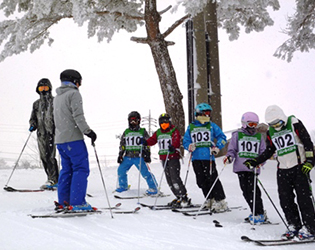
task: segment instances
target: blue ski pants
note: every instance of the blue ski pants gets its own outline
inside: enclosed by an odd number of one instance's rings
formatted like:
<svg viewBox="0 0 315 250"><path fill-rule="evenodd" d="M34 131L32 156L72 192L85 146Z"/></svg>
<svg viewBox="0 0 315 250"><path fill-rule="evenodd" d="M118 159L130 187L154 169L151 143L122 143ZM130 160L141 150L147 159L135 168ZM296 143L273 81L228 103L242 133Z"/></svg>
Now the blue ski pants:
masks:
<svg viewBox="0 0 315 250"><path fill-rule="evenodd" d="M82 140L77 141L69 142L61 144L57 144L57 148L61 157L62 168L59 175L58 188L58 202L62 205L65 201L71 205L82 205L86 204L85 198L86 194L87 186L87 179L89 175L89 165L88 154L85 142Z"/></svg>
<svg viewBox="0 0 315 250"><path fill-rule="evenodd" d="M125 156L122 162L119 166L117 171L118 177L119 187L124 188L128 188L128 184L127 173L132 166L135 165L140 172L142 176L146 181L149 188L156 189L157 189L157 186L156 181L154 176L149 170L143 158L136 157L134 158ZM140 167L140 160L141 162L141 170Z"/></svg>

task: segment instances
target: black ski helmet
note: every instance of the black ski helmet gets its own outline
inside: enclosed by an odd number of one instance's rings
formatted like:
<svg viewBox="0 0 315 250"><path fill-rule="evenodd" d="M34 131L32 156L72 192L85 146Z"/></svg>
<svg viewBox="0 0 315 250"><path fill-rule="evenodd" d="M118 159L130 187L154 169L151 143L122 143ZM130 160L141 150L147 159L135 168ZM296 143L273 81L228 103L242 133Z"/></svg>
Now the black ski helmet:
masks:
<svg viewBox="0 0 315 250"><path fill-rule="evenodd" d="M82 78L79 72L75 70L71 69L66 69L68 70L64 70L60 75L60 80L63 81L69 81L75 84L79 84L80 87Z"/></svg>
<svg viewBox="0 0 315 250"><path fill-rule="evenodd" d="M52 85L49 79L45 78L42 78L38 83L36 89L36 91L39 95L40 93L38 89L39 86L47 86L49 87L49 91L47 92L51 92L52 88Z"/></svg>
<svg viewBox="0 0 315 250"><path fill-rule="evenodd" d="M128 122L129 122L131 117L136 117L139 121L140 122L141 121L141 117L139 113L137 111L133 111L129 113L128 118Z"/></svg>
<svg viewBox="0 0 315 250"><path fill-rule="evenodd" d="M159 124L164 123L171 123L171 118L169 114L165 113L164 113L160 115L159 118Z"/></svg>

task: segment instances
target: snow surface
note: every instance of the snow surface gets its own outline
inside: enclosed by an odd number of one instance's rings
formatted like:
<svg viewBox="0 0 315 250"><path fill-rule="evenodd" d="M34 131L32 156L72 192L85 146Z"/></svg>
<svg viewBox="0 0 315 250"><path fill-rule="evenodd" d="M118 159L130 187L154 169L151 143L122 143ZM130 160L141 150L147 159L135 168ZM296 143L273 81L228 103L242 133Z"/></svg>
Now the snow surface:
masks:
<svg viewBox="0 0 315 250"><path fill-rule="evenodd" d="M243 209L210 216L200 216L195 219L169 211L154 211L143 207L137 214L127 215L114 214L114 218L110 217L110 212L106 211L99 215L90 215L85 217L32 219L28 214L33 213L49 213L54 209L53 201L57 199L57 193L53 191L48 191L36 193L14 193L3 190L0 191L1 198L0 215L1 224L0 229L1 249L30 249L34 250L41 249L49 250L58 249L147 249L211 249L215 250L254 249L261 248L255 244L242 242L240 238L243 234L256 239L273 239L278 238L286 228L262 189L265 208L271 221L281 223L277 225L263 225L254 227L243 222L244 218L250 214L240 190L237 177L232 171L232 165L227 165L222 172L221 178L226 194L229 206L243 206ZM16 188L38 188L45 180L44 169L16 169L13 174L8 186ZM86 199L92 205L100 208L108 206L98 166L92 165L89 180L88 193L94 196ZM111 206L122 201L121 210L132 209L138 206L138 199L132 200L118 200L114 198L112 192L116 186L117 176L116 171L118 167L107 167L101 166ZM262 172L261 181L283 216L278 200L276 180L276 161L268 161ZM194 203L200 203L204 202L201 190L197 187L193 170L190 165L187 185L188 193ZM131 184L131 193L137 194L139 172L133 166L129 172L129 184ZM0 173L0 181L4 188L13 169L2 169ZM162 171L161 163L153 163L150 168L160 183ZM173 199L173 195L157 199L157 204L164 204ZM187 156L181 170L182 179L184 179L187 172L188 161ZM164 178L160 189L167 194L171 193ZM309 250L314 249L315 244L298 245L298 249ZM140 202L154 204L155 198L148 197L140 199ZM296 246L283 246L281 247L270 247L267 249L296 249ZM223 168L222 158L217 158L218 172ZM145 192L146 184L141 177L140 186L141 192ZM224 227L218 228L211 222L216 218ZM95 158L94 154L90 156L91 160ZM315 179L314 171L310 174ZM314 182L311 187L315 188Z"/></svg>

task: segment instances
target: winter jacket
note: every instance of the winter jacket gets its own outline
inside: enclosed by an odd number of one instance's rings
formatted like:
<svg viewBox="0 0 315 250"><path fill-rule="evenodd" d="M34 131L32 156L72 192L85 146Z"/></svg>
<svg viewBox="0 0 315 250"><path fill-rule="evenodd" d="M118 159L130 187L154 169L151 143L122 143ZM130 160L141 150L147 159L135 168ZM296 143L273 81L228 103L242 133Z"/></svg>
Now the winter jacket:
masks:
<svg viewBox="0 0 315 250"><path fill-rule="evenodd" d="M314 153L313 144L311 140L310 136L307 131L302 122L293 116L289 116L285 121L285 124L279 132L275 132L271 126L267 132L266 149L261 155L256 158L257 162L260 163L268 159L277 151L278 168L283 169L289 169L294 167L307 161L314 165ZM283 149L289 152L283 154ZM278 137L274 137L275 135L279 135ZM280 144L280 148L278 145L275 144ZM284 146L281 147L282 143Z"/></svg>
<svg viewBox="0 0 315 250"><path fill-rule="evenodd" d="M240 154L239 156L240 151L239 146L243 147L239 143L239 135L243 135L250 136L250 138L254 137L258 135L259 135L260 139L260 142L256 141L256 146L260 145L259 146L255 151L254 144L244 145L251 148L246 150L251 150L251 152L256 152L252 154L257 156L256 157L264 151L266 147L265 142L263 138L260 133L255 133L254 135L250 135L248 131L244 128L242 128L232 133L232 136L228 146L228 148L226 156L230 156L233 160L234 158L233 167L233 172L236 172L234 173L245 171L252 172L252 170L249 170L243 163L248 159L254 157L240 157ZM260 173L260 169L258 169L257 173Z"/></svg>
<svg viewBox="0 0 315 250"><path fill-rule="evenodd" d="M163 134L163 133L167 133L174 129L171 136L171 144L175 149L178 149L180 146L181 136L179 130L173 125L170 126L170 127L165 130L161 129L158 129L147 141L148 145L151 146L155 145L158 141L158 138L157 133L160 132ZM180 159L180 155L178 151L179 150L175 150L175 152L173 152L169 153L168 159ZM167 154L160 154L160 160L166 160Z"/></svg>
<svg viewBox="0 0 315 250"><path fill-rule="evenodd" d="M53 102L54 98L49 90L46 94L42 94L38 91L38 87L41 85L39 82L36 88L36 92L40 95L40 98L33 103L33 106L31 116L29 122L30 126L33 126L37 131L37 136L40 137L45 137L47 133L48 134L50 135L54 135L55 131L54 119L53 114ZM50 82L48 81L47 80L46 84L50 89L51 90L52 86Z"/></svg>
<svg viewBox="0 0 315 250"><path fill-rule="evenodd" d="M120 140L119 153L120 156L124 156L133 158L140 157L140 152L141 150L126 150L126 134L127 130L130 130L136 132L140 132L141 129L143 129L143 135L144 139L145 139L149 138L149 134L147 132L145 128L140 128L140 126L136 126L135 128L130 127L124 131L122 135ZM145 146L144 146L142 150L142 159L143 157L145 160L145 162L151 162L151 158L150 157L151 155L149 147ZM139 141L136 146L140 147L140 141Z"/></svg>
<svg viewBox="0 0 315 250"><path fill-rule="evenodd" d="M226 137L219 126L216 124L212 122L210 122L210 131L211 141L215 143L214 139L216 142L215 146L221 149L226 145ZM197 147L195 151L192 152L192 161L197 160L210 160L214 161L215 157L211 154L210 149L210 147ZM205 126L203 127L209 126L209 123L206 123L202 124L197 120L193 122L188 126L183 139L183 145L186 150L188 150L190 144L193 143L191 136L191 126L200 127Z"/></svg>
<svg viewBox="0 0 315 250"><path fill-rule="evenodd" d="M83 140L84 138L83 134L88 134L91 130L86 121L84 115L82 103L82 98L80 93L78 89L75 85L63 85L56 90L57 95L54 99L54 119L56 128L55 137L55 143L60 144L74 141Z"/></svg>

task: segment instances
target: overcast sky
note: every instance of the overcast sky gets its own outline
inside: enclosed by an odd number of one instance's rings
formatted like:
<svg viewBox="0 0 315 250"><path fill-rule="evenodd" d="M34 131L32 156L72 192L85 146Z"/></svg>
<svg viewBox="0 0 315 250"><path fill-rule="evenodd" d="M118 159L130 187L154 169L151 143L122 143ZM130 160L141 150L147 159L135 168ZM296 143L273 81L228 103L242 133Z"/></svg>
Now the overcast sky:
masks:
<svg viewBox="0 0 315 250"><path fill-rule="evenodd" d="M98 136L96 147L102 161L106 155L116 156L118 152L118 141L115 136L123 132L127 125L127 114L136 109L143 116L148 116L150 110L154 119L165 111L158 78L150 51L148 46L130 41L131 36L144 37L146 28L140 27L137 33L130 34L123 32L116 34L111 42L98 43L96 38L87 39L86 27L78 27L69 20L64 20L51 29L51 36L56 40L51 47L46 45L32 54L28 52L13 56L0 63L1 94L0 117L0 158L16 160L27 138L32 104L39 97L35 90L38 81L42 78L49 78L55 90L60 85L59 76L64 69L73 68L81 73L83 80L80 90L83 97L85 114L88 123ZM295 1L281 0L282 10L272 13L276 22L274 26L266 28L264 32L248 34L243 33L237 41L230 42L224 31L219 30L219 41L223 130L228 131L239 127L241 115L248 111L256 112L263 123L266 106L274 104L280 105L287 115L294 114L303 121L309 131L315 130L315 121L313 100L314 96L315 62L315 51L307 53L296 52L291 63L272 57L275 50L288 38L280 31L285 28L287 14L293 13ZM183 105L187 112L187 77L185 27L179 27L167 39L177 43L169 48L181 91L184 96ZM182 15L168 12L163 15L161 25L162 32ZM30 148L25 152L31 154Z"/></svg>

